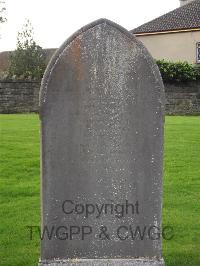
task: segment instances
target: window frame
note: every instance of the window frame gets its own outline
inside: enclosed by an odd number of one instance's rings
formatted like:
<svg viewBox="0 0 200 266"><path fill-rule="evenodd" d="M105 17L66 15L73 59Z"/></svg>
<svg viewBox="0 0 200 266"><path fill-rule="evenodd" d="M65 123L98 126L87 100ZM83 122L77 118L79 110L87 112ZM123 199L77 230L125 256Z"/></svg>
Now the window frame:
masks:
<svg viewBox="0 0 200 266"><path fill-rule="evenodd" d="M196 45L196 63L199 64L200 64L200 42L197 42Z"/></svg>

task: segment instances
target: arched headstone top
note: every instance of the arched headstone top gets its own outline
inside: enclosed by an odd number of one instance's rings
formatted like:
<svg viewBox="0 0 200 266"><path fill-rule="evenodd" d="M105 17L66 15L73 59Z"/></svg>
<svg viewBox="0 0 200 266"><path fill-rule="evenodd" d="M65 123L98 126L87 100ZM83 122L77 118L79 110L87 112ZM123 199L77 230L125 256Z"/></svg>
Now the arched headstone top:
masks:
<svg viewBox="0 0 200 266"><path fill-rule="evenodd" d="M85 32L100 25L100 26L104 27L104 29L107 27L111 27L115 30L120 32L133 42L137 48L138 49L140 50L142 56L146 58L149 65L152 69L154 76L157 81L159 85L157 88L159 88L161 96L161 100L163 113L164 113L164 106L163 102L164 94L164 89L161 76L157 66L152 57L146 48L134 35L124 28L116 23L104 18L101 18L83 27L76 32L65 41L56 51L49 63L44 74L41 85L39 101L40 109L41 111L43 107L43 104L45 104L47 97L49 80L51 75L63 54L70 44L77 38L82 38Z"/></svg>

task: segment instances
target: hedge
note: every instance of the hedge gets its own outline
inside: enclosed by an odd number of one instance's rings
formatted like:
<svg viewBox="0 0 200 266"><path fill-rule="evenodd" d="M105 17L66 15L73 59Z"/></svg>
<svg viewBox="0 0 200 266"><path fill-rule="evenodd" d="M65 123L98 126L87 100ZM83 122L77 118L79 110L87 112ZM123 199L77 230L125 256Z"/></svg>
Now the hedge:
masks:
<svg viewBox="0 0 200 266"><path fill-rule="evenodd" d="M178 82L191 81L200 80L200 67L194 66L193 65L188 63L189 62L172 62L164 60L156 60L156 62L159 68L164 82Z"/></svg>

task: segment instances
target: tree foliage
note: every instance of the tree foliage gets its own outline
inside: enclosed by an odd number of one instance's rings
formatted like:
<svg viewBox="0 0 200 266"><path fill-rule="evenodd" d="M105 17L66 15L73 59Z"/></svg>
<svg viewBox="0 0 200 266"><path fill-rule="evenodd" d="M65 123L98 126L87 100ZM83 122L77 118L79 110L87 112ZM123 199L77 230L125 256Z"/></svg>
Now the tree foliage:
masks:
<svg viewBox="0 0 200 266"><path fill-rule="evenodd" d="M2 23L6 22L5 12L6 10L5 5L5 1L0 1L0 23Z"/></svg>
<svg viewBox="0 0 200 266"><path fill-rule="evenodd" d="M33 28L29 20L26 20L26 23L25 23L21 32L18 32L17 43L17 49L13 52L11 54L10 59L9 76L13 79L21 79L40 80L42 77L46 66L45 61L45 57L44 53L42 49L39 45L37 45L33 38Z"/></svg>

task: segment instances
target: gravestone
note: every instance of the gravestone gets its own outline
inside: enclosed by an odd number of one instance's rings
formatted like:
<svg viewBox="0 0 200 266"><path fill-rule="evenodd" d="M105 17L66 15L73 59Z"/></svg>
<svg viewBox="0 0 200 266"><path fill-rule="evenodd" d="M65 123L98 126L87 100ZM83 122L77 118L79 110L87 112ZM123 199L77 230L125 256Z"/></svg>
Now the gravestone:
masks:
<svg viewBox="0 0 200 266"><path fill-rule="evenodd" d="M41 243L41 257L39 265L131 265L135 266L152 265L165 265L162 258L161 235L161 214L162 184L164 91L162 81L156 64L143 45L131 34L119 25L104 19L101 19L84 27L67 40L57 51L48 66L43 79L40 96L40 107L42 142L42 224L41 229L43 236Z"/></svg>

